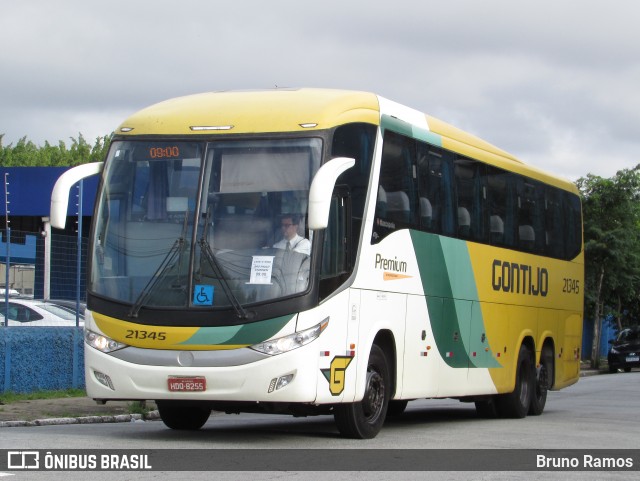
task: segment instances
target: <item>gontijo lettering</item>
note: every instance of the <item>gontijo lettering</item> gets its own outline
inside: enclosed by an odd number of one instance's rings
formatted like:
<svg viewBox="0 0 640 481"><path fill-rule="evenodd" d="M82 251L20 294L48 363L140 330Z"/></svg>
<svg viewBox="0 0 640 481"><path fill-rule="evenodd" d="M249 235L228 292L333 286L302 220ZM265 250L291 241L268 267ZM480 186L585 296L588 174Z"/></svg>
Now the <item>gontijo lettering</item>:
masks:
<svg viewBox="0 0 640 481"><path fill-rule="evenodd" d="M546 297L548 292L549 275L547 269L543 267L535 267L528 265L508 262L494 259L492 269L492 284L493 290L517 294L521 294Z"/></svg>

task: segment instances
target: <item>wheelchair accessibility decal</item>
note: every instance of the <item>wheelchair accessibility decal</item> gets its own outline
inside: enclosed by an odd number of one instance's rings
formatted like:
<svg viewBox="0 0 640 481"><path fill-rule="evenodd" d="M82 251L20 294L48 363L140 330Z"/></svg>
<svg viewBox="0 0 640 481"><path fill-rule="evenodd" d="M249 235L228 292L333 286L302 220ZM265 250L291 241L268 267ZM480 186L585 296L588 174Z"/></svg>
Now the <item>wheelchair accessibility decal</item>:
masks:
<svg viewBox="0 0 640 481"><path fill-rule="evenodd" d="M214 286L210 285L195 285L194 289L193 300L193 304L203 306L209 306L213 305Z"/></svg>
<svg viewBox="0 0 640 481"><path fill-rule="evenodd" d="M329 369L321 369L321 371L329 383L330 392L333 396L337 396L341 394L345 387L346 370L353 359L353 357L347 356L335 356L331 362Z"/></svg>

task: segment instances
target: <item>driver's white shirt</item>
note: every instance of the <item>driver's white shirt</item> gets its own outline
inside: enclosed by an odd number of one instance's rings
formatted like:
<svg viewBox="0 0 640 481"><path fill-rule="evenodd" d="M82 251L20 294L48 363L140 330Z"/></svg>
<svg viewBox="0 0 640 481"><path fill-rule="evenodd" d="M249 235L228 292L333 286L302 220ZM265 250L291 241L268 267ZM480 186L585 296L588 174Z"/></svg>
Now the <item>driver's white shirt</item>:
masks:
<svg viewBox="0 0 640 481"><path fill-rule="evenodd" d="M303 254L310 255L311 243L309 240L297 234L294 238L289 241L291 246L292 250ZM272 246L275 248L286 249L287 239L284 238L279 241Z"/></svg>

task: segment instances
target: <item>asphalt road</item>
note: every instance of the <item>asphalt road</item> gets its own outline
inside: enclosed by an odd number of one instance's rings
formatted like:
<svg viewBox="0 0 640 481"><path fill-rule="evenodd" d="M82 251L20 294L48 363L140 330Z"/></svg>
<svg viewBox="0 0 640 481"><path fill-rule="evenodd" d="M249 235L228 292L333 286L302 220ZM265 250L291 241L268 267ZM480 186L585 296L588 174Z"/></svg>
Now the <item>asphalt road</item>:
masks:
<svg viewBox="0 0 640 481"><path fill-rule="evenodd" d="M195 432L178 432L167 429L160 421L102 424L2 428L0 432L0 450L107 449L147 450L172 449L216 453L223 449L282 450L274 453L268 464L272 467L280 455L285 471L264 472L258 464L254 467L259 472L217 472L214 479L326 479L329 475L333 479L532 479L636 479L640 456L634 459L636 471L598 472L498 472L482 471L483 463L477 459L477 453L470 452L471 462L478 464L475 472L458 472L464 462L459 454L467 449L532 450L576 449L593 450L604 448L618 450L639 448L637 415L640 410L640 372L587 377L563 391L550 393L543 416L515 420L507 419L489 420L477 418L473 405L451 400L423 400L411 402L404 415L387 422L377 438L365 441L343 439L339 435L331 417L295 418L286 416L213 414L202 430ZM392 473L366 471L366 466L359 472L307 472L293 470L286 457L299 454L294 449L317 449L331 467L331 456L350 456L348 450L370 450L375 456L392 455L394 451L375 450L449 450L452 454L452 463L446 471L406 472ZM91 473L92 479L193 479L212 475L204 472L167 472ZM14 479L85 479L87 473L67 473L10 471ZM260 463L258 455L248 463ZM352 457L362 452L352 451ZM510 456L512 451L503 451Z"/></svg>

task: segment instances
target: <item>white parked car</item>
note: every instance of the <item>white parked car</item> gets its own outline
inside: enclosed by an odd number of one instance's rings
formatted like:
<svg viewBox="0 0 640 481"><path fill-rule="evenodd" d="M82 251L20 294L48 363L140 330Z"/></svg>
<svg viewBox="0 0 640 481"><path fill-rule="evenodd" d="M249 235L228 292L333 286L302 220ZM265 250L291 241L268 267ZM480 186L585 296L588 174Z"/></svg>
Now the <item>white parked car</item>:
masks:
<svg viewBox="0 0 640 481"><path fill-rule="evenodd" d="M19 296L20 294L20 292L18 290L9 288L9 296ZM6 289L4 288L0 288L0 296L6 296Z"/></svg>
<svg viewBox="0 0 640 481"><path fill-rule="evenodd" d="M10 298L8 308L9 327L14 326L76 326L76 315L75 310L71 307L57 303L57 301L25 299ZM6 307L4 302L0 299L0 324L5 325L5 313ZM80 326L84 326L84 316L81 309L79 320Z"/></svg>

